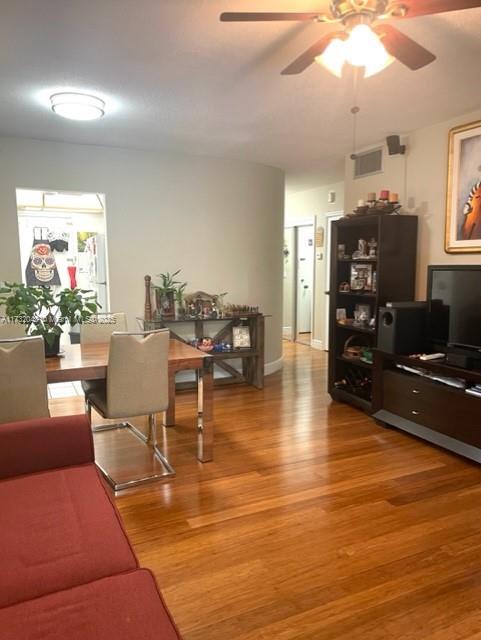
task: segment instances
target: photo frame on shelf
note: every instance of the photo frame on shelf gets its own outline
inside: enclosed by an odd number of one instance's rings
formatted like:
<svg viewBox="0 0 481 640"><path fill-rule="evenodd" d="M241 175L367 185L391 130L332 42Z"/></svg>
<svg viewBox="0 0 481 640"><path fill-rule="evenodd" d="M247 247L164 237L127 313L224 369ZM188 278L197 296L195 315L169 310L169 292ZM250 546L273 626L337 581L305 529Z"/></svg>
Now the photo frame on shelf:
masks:
<svg viewBox="0 0 481 640"><path fill-rule="evenodd" d="M449 134L448 175L446 213L445 250L449 253L474 253L481 252L481 179L480 168L481 146L481 121L477 121L451 129Z"/></svg>
<svg viewBox="0 0 481 640"><path fill-rule="evenodd" d="M352 263L350 270L350 287L352 291L357 291L359 292L372 290L372 277L373 269L371 264L361 263Z"/></svg>
<svg viewBox="0 0 481 640"><path fill-rule="evenodd" d="M251 348L251 342L250 331L248 326L237 326L232 328L233 338L233 349Z"/></svg>
<svg viewBox="0 0 481 640"><path fill-rule="evenodd" d="M363 326L367 326L371 318L371 306L364 304L356 304L354 311L354 318L357 325Z"/></svg>

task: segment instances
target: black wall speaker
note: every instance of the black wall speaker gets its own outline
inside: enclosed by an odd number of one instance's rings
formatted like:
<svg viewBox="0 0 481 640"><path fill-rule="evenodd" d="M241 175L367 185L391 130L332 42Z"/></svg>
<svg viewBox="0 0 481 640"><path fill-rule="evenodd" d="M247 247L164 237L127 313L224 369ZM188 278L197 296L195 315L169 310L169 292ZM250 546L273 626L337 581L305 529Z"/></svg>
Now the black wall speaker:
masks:
<svg viewBox="0 0 481 640"><path fill-rule="evenodd" d="M399 135L391 135L386 137L386 142L388 149L389 155L396 155L401 154L401 155L405 154L406 146L401 144Z"/></svg>
<svg viewBox="0 0 481 640"><path fill-rule="evenodd" d="M383 307L379 308L378 327L378 339L377 348L384 352L406 355L424 352L425 346L425 340L427 309L426 303L420 302L418 303L392 303L392 306Z"/></svg>

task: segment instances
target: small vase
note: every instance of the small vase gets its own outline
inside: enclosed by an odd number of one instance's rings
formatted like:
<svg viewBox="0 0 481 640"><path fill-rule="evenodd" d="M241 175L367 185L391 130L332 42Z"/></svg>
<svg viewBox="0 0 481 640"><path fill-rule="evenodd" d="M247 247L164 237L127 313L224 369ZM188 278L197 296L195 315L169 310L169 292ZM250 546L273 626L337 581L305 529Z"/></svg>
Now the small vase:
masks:
<svg viewBox="0 0 481 640"><path fill-rule="evenodd" d="M54 357L58 355L60 350L60 335L56 335L52 344L47 343L44 336L44 342L45 356L48 357Z"/></svg>

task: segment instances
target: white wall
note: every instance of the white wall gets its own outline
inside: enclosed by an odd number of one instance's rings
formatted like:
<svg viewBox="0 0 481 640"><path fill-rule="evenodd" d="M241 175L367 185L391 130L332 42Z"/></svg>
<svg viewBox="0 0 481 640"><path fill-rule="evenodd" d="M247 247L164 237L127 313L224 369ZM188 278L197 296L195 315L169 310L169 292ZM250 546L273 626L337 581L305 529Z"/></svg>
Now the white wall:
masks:
<svg viewBox="0 0 481 640"><path fill-rule="evenodd" d="M286 197L285 225L289 226L306 223L311 223L315 220L316 228L323 228L325 238L325 218L327 213L344 210L344 182L339 182L331 184L324 185L314 189L293 193L288 193ZM325 257L326 253L325 246L321 248L316 247L314 282L313 327L313 346L322 348L325 343L325 334L327 330L325 323L325 288L326 274ZM328 194L331 190L336 192L336 203L328 204Z"/></svg>
<svg viewBox="0 0 481 640"><path fill-rule="evenodd" d="M264 313L273 315L266 321L266 363L280 361L281 356L284 177L281 170L256 164L212 158L11 138L1 138L0 143L0 280L20 280L21 276L15 192L15 188L28 188L105 193L111 302L111 309L127 311L130 326L135 327L135 317L143 314L143 275L182 269L181 276L189 282L188 290L203 289L212 292L229 291L227 301L258 305Z"/></svg>
<svg viewBox="0 0 481 640"><path fill-rule="evenodd" d="M350 211L356 204L358 199L365 199L368 192L385 188L399 193L405 212L419 215L418 262L416 291L418 299L425 299L427 268L428 264L481 264L481 254L449 254L444 251L448 150L448 133L451 128L481 119L481 110L408 133L403 141L408 145L406 156L389 156L385 153L385 173L361 179L353 179L352 161L346 157L345 192L346 211ZM373 147L380 146L374 142Z"/></svg>

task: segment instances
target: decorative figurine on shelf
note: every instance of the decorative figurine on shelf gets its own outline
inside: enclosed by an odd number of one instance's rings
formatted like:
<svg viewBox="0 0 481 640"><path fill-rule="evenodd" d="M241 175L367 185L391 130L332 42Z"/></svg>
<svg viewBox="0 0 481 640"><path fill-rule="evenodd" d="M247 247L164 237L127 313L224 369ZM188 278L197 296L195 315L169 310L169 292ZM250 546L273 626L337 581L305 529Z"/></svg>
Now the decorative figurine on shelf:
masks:
<svg viewBox="0 0 481 640"><path fill-rule="evenodd" d="M365 259L368 257L367 252L367 241L363 239L359 239L358 242L358 248L352 255L353 259Z"/></svg>
<svg viewBox="0 0 481 640"><path fill-rule="evenodd" d="M373 237L368 243L369 251L369 255L368 253L369 258L376 258L377 256L377 244L378 244L375 238Z"/></svg>
<svg viewBox="0 0 481 640"><path fill-rule="evenodd" d="M208 337L203 337L199 342L197 348L203 351L208 352L213 350L214 348L214 342L212 338Z"/></svg>
<svg viewBox="0 0 481 640"><path fill-rule="evenodd" d="M344 293L349 293L351 289L350 290L350 286L349 282L345 281L343 282L341 282L339 286L339 292Z"/></svg>

